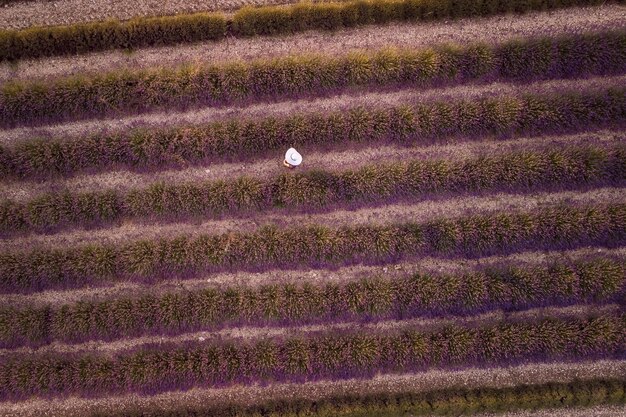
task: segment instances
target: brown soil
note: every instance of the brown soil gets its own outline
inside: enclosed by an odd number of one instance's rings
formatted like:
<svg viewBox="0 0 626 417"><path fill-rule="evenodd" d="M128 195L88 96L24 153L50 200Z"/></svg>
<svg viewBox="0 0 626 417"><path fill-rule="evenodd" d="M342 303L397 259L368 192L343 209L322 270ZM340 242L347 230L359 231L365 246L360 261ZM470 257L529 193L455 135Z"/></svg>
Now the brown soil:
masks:
<svg viewBox="0 0 626 417"><path fill-rule="evenodd" d="M12 79L28 79L88 72L98 72L121 68L141 68L157 66L174 66L186 62L213 62L237 59L245 60L311 51L322 51L333 54L344 53L353 50L376 49L390 46L412 48L438 43L451 42L463 44L471 42L493 42L526 36L550 36L622 28L626 25L626 7L618 5L605 5L595 7L566 9L550 12L529 13L524 15L507 15L484 18L409 24L397 24L386 26L370 26L333 32L312 32L276 37L262 37L250 39L231 39L221 42L210 42L143 49L130 53L123 51L110 51L79 56L44 58L40 60L25 60L16 64L2 63L0 67L0 82ZM80 1L90 4L91 8L105 8L114 3L128 9L128 3L121 0L113 2L94 2L90 0L65 0L48 3L28 3L0 9L0 27L21 27L39 22L52 23L76 20L77 15L86 20L103 17L92 10L81 12L74 9L69 13L61 5L73 5ZM59 20L54 20L50 10L59 9ZM180 0L167 0L159 4L184 3ZM141 5L149 0L132 1L132 5ZM206 0L198 4L207 4ZM190 5L198 2L186 2Z"/></svg>
<svg viewBox="0 0 626 417"><path fill-rule="evenodd" d="M525 384L564 383L576 380L589 380L599 378L626 378L626 361L614 360L601 360L592 362L562 363L537 363L498 368L472 368L461 370L432 370L424 373L393 375L387 374L379 375L371 379L354 379L339 381L324 381L295 384L272 384L265 386L236 386L224 389L194 389L182 392L171 392L150 396L142 396L135 394L97 399L88 399L72 397L65 399L43 399L35 398L20 402L10 402L0 403L0 417L38 417L42 416L71 417L96 411L103 413L123 410L138 407L160 407L164 409L183 406L196 406L224 402L248 405L279 398L298 398L318 399L340 392L346 394L359 394L385 392L396 393L409 391L420 392L457 387L471 388L486 387L510 387ZM557 415L565 417L572 414L562 413ZM515 413L509 417L518 417Z"/></svg>
<svg viewBox="0 0 626 417"><path fill-rule="evenodd" d="M415 222L423 222L442 217L456 217L470 214L520 210L525 211L552 205L566 204L570 205L583 204L622 203L626 201L626 191L622 188L605 187L586 191L569 191L522 194L496 193L483 196L469 196L449 198L437 198L414 203L405 203L366 207L355 210L340 209L329 212L300 214L284 213L277 211L261 214L254 213L242 218L207 221L200 223L167 223L147 224L128 221L117 227L110 227L105 229L64 231L57 234L45 235L33 235L0 241L0 251L28 250L40 247L51 248L90 244L118 244L134 240L183 235L190 236L206 234L220 234L232 232L250 233L265 225L272 225L282 228L296 227L305 224L317 224L335 228L358 225Z"/></svg>
<svg viewBox="0 0 626 417"><path fill-rule="evenodd" d="M530 267L550 264L554 261L568 259L581 259L595 255L614 257L622 259L626 258L626 247L611 249L596 247L588 247L567 251L540 251L524 252L503 256L493 256L474 259L452 259L432 257L426 257L411 261L382 265L355 265L332 269L288 270L272 270L261 272L251 272L239 271L227 273L218 273L196 279L182 280L175 279L149 284L144 284L137 282L118 282L106 287L97 287L63 290L51 290L30 294L3 294L0 305L18 307L40 305L50 305L57 306L84 301L98 301L126 297L132 297L144 294L156 294L191 291L217 287L236 286L253 287L268 284L277 284L291 282L307 282L316 285L321 285L327 282L346 282L369 276L399 277L418 272L440 274L460 273L485 268L491 265L510 264Z"/></svg>
<svg viewBox="0 0 626 417"><path fill-rule="evenodd" d="M35 26L44 26L63 25L112 19L126 20L138 17L164 16L190 13L223 11L232 12L247 6L266 6L296 3L301 0L196 0L192 2L181 0L134 0L130 2L123 0L109 0L104 2L89 0L45 0L43 1L27 1L12 4L0 9L0 29L19 29ZM321 2L330 0L307 0L315 2Z"/></svg>
<svg viewBox="0 0 626 417"><path fill-rule="evenodd" d="M485 413L477 414L476 417L559 417L624 417L626 414L626 406L595 406L590 408L571 408L523 411L500 413L495 414L491 413Z"/></svg>

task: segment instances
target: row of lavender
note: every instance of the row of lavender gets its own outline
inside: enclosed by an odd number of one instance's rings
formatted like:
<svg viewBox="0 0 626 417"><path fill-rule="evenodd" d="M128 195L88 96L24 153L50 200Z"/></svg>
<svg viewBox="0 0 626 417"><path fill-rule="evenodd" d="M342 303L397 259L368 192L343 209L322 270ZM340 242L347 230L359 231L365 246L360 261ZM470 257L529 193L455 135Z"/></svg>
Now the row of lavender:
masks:
<svg viewBox="0 0 626 417"><path fill-rule="evenodd" d="M302 381L323 378L342 378L371 375L381 371L391 372L455 366L507 364L530 359L552 360L624 357L626 344L626 316L622 313L607 313L600 317L558 317L521 321L503 321L476 326L450 326L428 331L415 330L409 327L383 332L362 329L329 331L301 336L280 336L249 341L231 340L153 345L143 345L133 349L110 354L78 353L13 354L4 356L0 368L0 399L17 399L35 395L68 395L77 393L101 396L109 393L135 391L149 393L199 386L218 386L265 381Z"/></svg>
<svg viewBox="0 0 626 417"><path fill-rule="evenodd" d="M101 226L126 220L148 219L161 221L186 220L199 217L203 219L263 212L276 208L289 209L326 210L377 202L410 201L441 195L510 191L523 192L552 189L578 189L582 187L623 184L626 179L626 147L616 140L606 144L569 147L561 151L551 147L504 153L470 159L411 160L395 163L368 165L354 170L334 171L315 170L299 174L283 174L273 178L241 177L232 180L200 181L177 183L159 182L144 188L119 191L106 189L80 193L69 191L41 194L26 202L0 201L0 232L8 235L23 231L49 231L82 226Z"/></svg>
<svg viewBox="0 0 626 417"><path fill-rule="evenodd" d="M336 393L330 398L312 399L302 395L291 396L280 400L268 399L252 405L246 405L223 401L216 404L198 404L194 405L180 404L174 407L170 407L154 404L148 406L128 405L114 411L84 413L81 417L266 417L395 417L406 414L414 416L448 416L493 414L526 410L555 409L600 406L623 406L626 402L626 380L606 378L604 379L578 380L567 383L527 384L511 387L450 388L424 392L406 390L402 392L382 392L352 394Z"/></svg>
<svg viewBox="0 0 626 417"><path fill-rule="evenodd" d="M549 79L624 73L626 60L625 31L564 35L558 38L520 39L496 45L474 44L467 46L450 45L414 50L385 50L372 53L360 53L341 56L305 55L262 60L244 63L196 64L175 69L163 68L136 71L122 70L106 74L88 75L82 74L54 80L8 82L0 90L0 126L5 127L102 116L133 113L162 108L187 108L201 105L216 106L231 103L248 103L269 98L318 96L357 87L429 86L472 81Z"/></svg>
<svg viewBox="0 0 626 417"><path fill-rule="evenodd" d="M27 250L0 253L0 288L2 292L29 292L51 288L74 287L129 279L154 280L166 277L189 277L210 271L223 270L259 269L282 266L340 265L358 262L382 262L427 255L459 255L472 256L496 253L507 253L522 249L560 249L592 245L622 245L626 238L626 205L620 202L606 204L550 205L531 210L499 211L419 222L331 227L312 224L289 228L265 226L251 232L183 235L153 238L114 244L107 243L51 248L38 247Z"/></svg>
<svg viewBox="0 0 626 417"><path fill-rule="evenodd" d="M458 142L492 136L501 139L521 134L574 132L604 126L622 126L626 117L626 91L620 78L603 82L601 86L584 90L568 88L549 93L531 90L521 94L509 94L467 99L429 100L381 108L375 106L359 107L324 113L297 113L284 116L230 119L199 125L131 129L127 131L107 132L80 137L52 137L21 140L14 144L0 145L0 173L5 177L17 179L43 179L119 169L152 170L210 164L218 162L256 158L289 146L308 148L383 143L403 145L427 145L445 140Z"/></svg>
<svg viewBox="0 0 626 417"><path fill-rule="evenodd" d="M56 341L72 343L96 339L113 340L126 337L162 334L173 335L193 331L213 331L221 328L247 325L272 326L350 321L402 320L418 317L449 317L455 315L468 315L497 310L512 311L539 307L577 304L623 302L626 289L626 258L596 255L572 260L560 259L547 265L534 266L506 264L482 270L446 275L428 273L404 274L392 278L376 274L348 281L320 283L314 282L287 282L256 287L236 286L210 287L191 291L156 293L146 290L130 296L117 297L102 301L80 301L72 304L0 308L0 346L7 348L28 345L34 347Z"/></svg>
<svg viewBox="0 0 626 417"><path fill-rule="evenodd" d="M123 22L112 20L63 26L35 27L22 30L0 30L0 61L82 53L119 48L132 48L204 41L218 41L228 37L248 37L262 35L290 34L310 30L333 30L371 24L385 24L391 22L437 20L475 16L488 16L507 13L522 13L530 11L601 4L601 0L532 0L523 2L511 0L467 0L460 2L452 0L365 0L347 1L304 3L283 7L242 8L231 17L223 13L199 13L157 17L139 17ZM25 0L0 0L1 5Z"/></svg>

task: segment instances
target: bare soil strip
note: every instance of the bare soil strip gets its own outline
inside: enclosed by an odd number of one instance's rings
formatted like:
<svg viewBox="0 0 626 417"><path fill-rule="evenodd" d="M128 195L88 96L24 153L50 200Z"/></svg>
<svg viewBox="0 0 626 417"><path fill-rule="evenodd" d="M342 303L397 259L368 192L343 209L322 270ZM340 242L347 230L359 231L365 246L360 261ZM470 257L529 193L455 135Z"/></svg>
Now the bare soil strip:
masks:
<svg viewBox="0 0 626 417"><path fill-rule="evenodd" d="M507 95L520 95L533 93L550 94L573 90L590 92L613 87L619 87L626 84L626 75L540 81L522 84L502 82L457 85L423 89L417 88L407 88L388 91L363 91L359 89L325 97L292 99L283 101L265 102L245 106L237 105L221 107L206 107L184 111L161 111L136 115L131 115L121 118L77 121L38 127L20 127L0 130L0 145L10 146L20 141L36 137L64 137L75 138L97 133L110 133L136 128L151 128L188 126L235 119L250 119L272 117L282 117L295 114L326 113L341 111L357 107L381 108L426 102L456 100L475 100L480 98Z"/></svg>
<svg viewBox="0 0 626 417"><path fill-rule="evenodd" d="M0 302L0 306L11 306L15 307L52 305L56 306L83 301L87 302L108 300L118 298L139 296L145 294L158 294L199 290L206 288L221 288L229 286L241 286L254 287L262 285L292 282L320 285L329 282L346 282L366 277L379 276L390 278L404 276L414 273L451 274L479 270L490 266L504 264L525 267L546 266L555 261L567 259L583 259L590 256L598 255L610 257L626 258L626 247L615 248L587 247L578 249L563 251L521 252L510 255L485 257L476 259L452 259L433 257L425 257L417 260L384 265L356 265L330 269L291 270L284 269L255 272L240 271L229 273L217 273L195 279L184 280L174 279L148 284L137 282L118 282L106 287L88 287L64 290L51 290L28 294L5 294Z"/></svg>
<svg viewBox="0 0 626 417"><path fill-rule="evenodd" d="M373 143L366 146L359 144L340 144L330 149L318 148L314 146L297 147L304 156L304 163L298 170L303 173L313 170L340 171L348 169L352 170L368 165L375 165L410 160L438 160L443 159L460 161L485 156L492 156L508 152L535 151L565 147L592 145L599 146L626 143L626 132L619 129L607 129L588 133L566 135L522 137L503 141L491 136L480 137L478 141L469 141L463 138L438 139L438 144L405 146L382 143ZM85 174L74 177L55 179L43 182L13 180L5 182L0 181L0 200L8 199L18 202L28 201L42 194L67 190L76 193L104 190L113 190L120 192L144 188L156 183L176 184L222 180L232 180L243 176L265 179L276 177L285 173L282 163L282 151L277 151L269 158L265 155L253 160L247 160L217 163L181 169L170 169L156 172L144 171L115 171L92 174Z"/></svg>
<svg viewBox="0 0 626 417"><path fill-rule="evenodd" d="M303 336L307 334L337 330L376 331L392 331L407 328L423 332L435 331L445 326L457 325L472 326L488 326L504 320L529 321L545 318L566 319L587 316L593 314L601 315L616 313L623 309L616 303L606 305L576 305L565 307L545 307L516 312L508 312L497 310L472 316L449 316L440 318L374 321L369 323L357 322L348 322L316 325L281 327L244 327L228 328L213 332L202 331L172 336L161 335L140 337L116 340L111 342L101 341L93 341L76 344L56 342L37 348L22 347L14 349L0 349L0 356L16 354L41 354L57 352L62 353L97 353L109 356L126 349L137 348L149 344L173 344L194 341L210 343L218 341L230 340L238 341L264 339L280 336Z"/></svg>
<svg viewBox="0 0 626 417"><path fill-rule="evenodd" d="M35 26L45 26L64 25L112 19L127 20L136 17L151 17L201 12L234 11L246 6L266 6L296 3L301 0L195 0L191 2L182 0L134 0L129 2L124 0L92 1L94 0L54 0L50 1L34 1L14 3L4 8L0 8L0 29L20 29ZM307 0L315 2L330 1L328 0ZM332 0L336 2L344 0Z"/></svg>
<svg viewBox="0 0 626 417"><path fill-rule="evenodd" d="M387 26L370 26L333 32L311 32L275 37L263 37L248 39L229 39L222 42L209 42L143 49L131 52L125 51L110 51L79 56L46 58L39 60L24 60L16 64L2 63L0 67L0 82L12 79L29 79L89 72L100 72L120 68L132 69L159 66L176 66L186 62L214 62L237 59L246 60L290 54L298 54L304 51L322 51L329 54L339 54L354 50L394 47L414 48L437 43L451 42L465 44L472 42L499 42L518 37L533 36L551 36L623 28L626 24L626 5L603 5L598 7L572 8L549 12L535 12L522 15L507 15L482 18L410 24L395 24ZM34 16L41 16L40 22L53 23L52 16L40 8L59 8L59 15L66 22L79 16L98 16L90 11L81 12L74 9L70 12L57 5L69 3L74 4L79 0L63 0L59 2L27 4L0 9L0 26L32 24ZM148 0L128 2L116 0L114 7L132 8L145 4ZM80 0L95 8L108 7L111 2L100 2L96 5L88 0ZM159 4L173 2L184 3L180 0L168 0ZM25 11L18 11L22 7L34 11L30 14ZM207 0L201 2L187 2L190 8L192 3L206 4Z"/></svg>
<svg viewBox="0 0 626 417"><path fill-rule="evenodd" d="M553 409L533 410L512 412L500 413L482 413L475 416L477 417L559 417L623 417L626 413L626 406L595 406L588 408L573 408Z"/></svg>
<svg viewBox="0 0 626 417"><path fill-rule="evenodd" d="M208 404L234 403L248 405L279 398L298 398L319 399L339 392L347 395L383 392L398 393L409 391L421 392L458 387L468 388L491 387L511 387L524 384L565 383L575 380L590 380L600 378L622 378L626 376L626 360L603 360L579 362L535 363L499 368L471 368L460 370L433 370L421 373L396 375L392 374L383 374L370 379L352 379L340 381L320 381L316 382L243 386L235 386L223 389L193 389L182 392L171 392L150 396L144 396L133 394L95 399L72 397L64 399L45 399L35 398L21 402L0 402L0 417L37 417L42 416L71 417L77 415L86 415L90 412L98 411L103 414L138 407L160 407L164 409L182 407L204 406ZM565 413L559 415L566 416L571 414Z"/></svg>
<svg viewBox="0 0 626 417"><path fill-rule="evenodd" d="M59 248L89 244L117 244L133 240L140 240L179 235L193 236L198 235L210 235L237 232L248 233L256 231L261 226L271 225L281 228L297 227L306 224L316 224L336 228L346 226L414 222L423 222L443 217L455 217L472 214L484 214L499 211L531 210L552 205L560 205L618 203L626 202L626 189L617 187L605 187L587 190L531 193L527 194L495 193L487 195L476 195L457 197L438 196L435 198L414 203L404 203L370 206L354 210L341 208L334 211L314 213L302 213L274 210L264 213L252 213L241 218L203 221L199 219L195 222L152 223L127 221L119 226L100 229L84 229L64 230L56 234L45 235L35 234L0 241L0 251L26 250L40 247Z"/></svg>

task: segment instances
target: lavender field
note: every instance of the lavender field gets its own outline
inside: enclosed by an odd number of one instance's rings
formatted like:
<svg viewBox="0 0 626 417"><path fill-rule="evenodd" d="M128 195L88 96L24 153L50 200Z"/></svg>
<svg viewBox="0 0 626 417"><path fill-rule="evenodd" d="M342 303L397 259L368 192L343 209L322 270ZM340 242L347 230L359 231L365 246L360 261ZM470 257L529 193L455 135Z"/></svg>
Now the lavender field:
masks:
<svg viewBox="0 0 626 417"><path fill-rule="evenodd" d="M569 0L365 0L319 1L259 0L102 2L98 0L5 0L0 9L0 417L120 417L346 417L458 415L545 416L624 416L626 412L626 7L623 1ZM284 166L291 147L303 156L296 168Z"/></svg>

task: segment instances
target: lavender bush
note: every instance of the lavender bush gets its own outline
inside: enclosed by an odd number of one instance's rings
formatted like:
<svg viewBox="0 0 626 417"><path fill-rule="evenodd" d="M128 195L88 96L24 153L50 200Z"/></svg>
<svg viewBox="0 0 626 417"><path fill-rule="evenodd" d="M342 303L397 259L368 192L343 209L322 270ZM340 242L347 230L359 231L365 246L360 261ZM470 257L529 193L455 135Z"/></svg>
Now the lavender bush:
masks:
<svg viewBox="0 0 626 417"><path fill-rule="evenodd" d="M567 407L591 407L597 405L623 405L626 401L626 384L623 380L609 379L596 379L592 380L576 380L569 383L536 384L494 388L481 387L472 389L456 388L424 392L378 393L348 394L339 392L328 398L314 400L298 395L294 397L267 400L248 406L230 402L207 405L187 405L142 407L138 406L103 413L97 411L88 417L188 417L209 416L232 417L257 417L261 416L284 417L306 416L317 417L335 417L339 416L360 417L396 417L405 413L416 416L452 416L510 412L523 410L556 409Z"/></svg>
<svg viewBox="0 0 626 417"><path fill-rule="evenodd" d="M152 334L171 334L243 325L276 325L324 323L346 320L372 320L474 314L495 309L510 311L552 305L564 305L578 303L604 303L623 299L626 279L626 260L594 257L586 260L574 262L560 261L547 266L532 268L506 265L479 272L451 275L416 274L393 279L382 276L372 276L350 282L320 284L308 283L292 283L265 285L258 288L242 287L210 288L179 293L147 294L96 302L84 301L57 307L0 308L0 347L14 347L25 344L36 346L54 341L77 342L93 339L111 339Z"/></svg>
<svg viewBox="0 0 626 417"><path fill-rule="evenodd" d="M65 176L87 170L91 172L121 167L131 169L155 169L203 164L235 158L257 157L287 146L306 147L353 143L379 143L383 141L408 145L429 144L442 139L472 138L487 135L505 138L515 134L530 133L568 132L608 125L623 125L626 115L626 96L624 88L606 88L593 91L576 92L569 90L551 94L529 93L522 96L501 96L468 100L450 100L443 102L428 102L382 109L361 107L329 114L297 114L278 118L240 119L202 125L171 128L135 129L130 131L71 138L28 139L13 146L0 146L0 173L5 176L23 178L44 178L61 175Z"/></svg>
<svg viewBox="0 0 626 417"><path fill-rule="evenodd" d="M278 7L243 8L230 17L222 13L199 13L157 17L138 17L128 21L112 20L63 26L37 27L20 30L0 30L0 61L83 53L120 48L134 48L222 39L228 36L243 37L292 33L315 29L330 30L368 24L382 24L393 21L413 21L490 15L514 12L521 13L528 11L599 4L600 0L549 0L522 2L511 0L468 0L461 2L450 0L425 1L421 0L360 0L351 2L300 4ZM20 2L25 0L0 0L0 5Z"/></svg>
<svg viewBox="0 0 626 417"><path fill-rule="evenodd" d="M626 31L615 31L596 34L566 35L556 38L516 40L493 46L478 44L466 46L445 45L432 49L382 51L334 57L330 56L307 55L214 65L205 64L172 69L160 68L136 71L122 70L95 76L78 75L60 79L28 82L20 81L5 83L0 90L0 126L4 127L144 111L161 108L186 108L202 105L214 106L272 98L319 95L361 86L431 86L444 83L457 83L475 80L523 80L563 78L593 74L604 75L624 72Z"/></svg>
<svg viewBox="0 0 626 417"><path fill-rule="evenodd" d="M7 200L0 202L0 234L11 234L22 230L49 231L75 226L92 226L127 219L157 219L161 221L183 220L195 216L209 217L264 211L277 207L286 208L322 210L348 204L352 205L401 199L408 200L419 199L436 194L506 191L529 191L550 188L573 188L592 185L618 184L626 180L626 146L619 144L573 147L558 150L544 149L503 153L493 157L483 157L458 161L448 159L427 161L418 160L389 164L379 164L338 172L316 170L300 174L284 174L273 178L261 179L243 176L234 180L185 183L157 183L143 189L132 189L124 192L109 190L78 193L69 191L44 194L22 203Z"/></svg>
<svg viewBox="0 0 626 417"><path fill-rule="evenodd" d="M104 244L53 249L39 248L26 251L0 253L0 291L5 292L25 292L50 288L69 287L120 279L145 278L156 279L169 276L183 277L211 270L246 268L263 268L287 265L337 265L355 262L380 262L431 254L461 254L468 256L510 252L518 249L567 248L592 244L614 245L623 244L626 237L626 204L607 204L594 206L576 205L551 207L515 212L498 212L454 218L444 218L424 223L412 223L331 228L318 225L308 225L286 229L267 226L250 233L230 233L219 235L181 236L129 242L118 245Z"/></svg>
<svg viewBox="0 0 626 417"><path fill-rule="evenodd" d="M619 314L571 319L545 319L522 322L503 322L477 327L451 326L429 332L418 332L410 329L381 333L374 331L337 331L305 336L288 336L251 342L232 341L145 346L107 356L92 354L37 354L5 356L0 368L0 398L4 400L24 398L33 395L103 394L123 391L156 392L202 385L216 386L264 381L298 381L322 378L342 378L371 375L376 372L388 372L437 367L450 367L474 364L489 365L517 362L526 359L554 360L608 357L624 357L626 342L626 316Z"/></svg>

